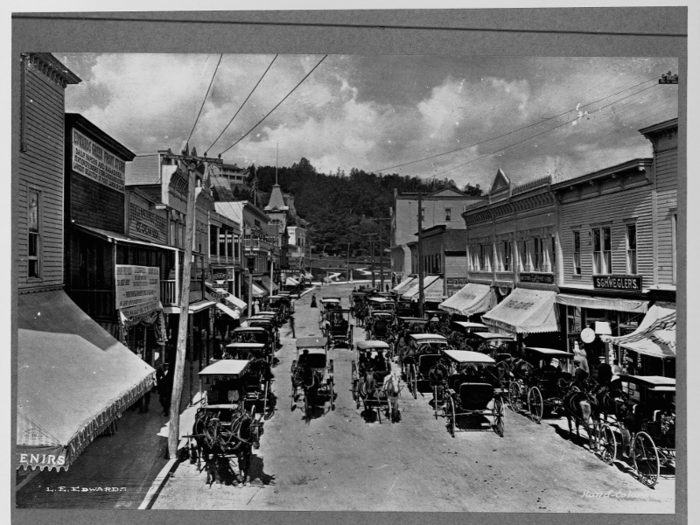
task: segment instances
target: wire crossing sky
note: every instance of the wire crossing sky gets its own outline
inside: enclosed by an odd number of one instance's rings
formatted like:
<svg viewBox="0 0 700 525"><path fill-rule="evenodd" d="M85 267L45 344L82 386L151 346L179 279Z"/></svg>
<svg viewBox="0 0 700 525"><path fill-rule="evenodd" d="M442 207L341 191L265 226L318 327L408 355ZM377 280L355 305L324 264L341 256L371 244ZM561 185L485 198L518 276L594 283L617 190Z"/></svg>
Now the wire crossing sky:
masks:
<svg viewBox="0 0 700 525"><path fill-rule="evenodd" d="M679 71L676 58L642 57L523 57L376 55L257 55L225 54L218 64L207 54L76 54L54 53L84 81L66 89L66 110L79 113L139 155L169 148L179 151L196 123L190 146L213 154L222 151L225 163L274 166L279 143L279 166L290 166L304 157L321 173L348 173L352 168L426 178L452 178L460 187L468 183L489 187L498 169L502 169L517 185L549 174L562 181L633 159L652 156L652 146L637 130L678 116L678 85L658 85L661 74Z"/></svg>

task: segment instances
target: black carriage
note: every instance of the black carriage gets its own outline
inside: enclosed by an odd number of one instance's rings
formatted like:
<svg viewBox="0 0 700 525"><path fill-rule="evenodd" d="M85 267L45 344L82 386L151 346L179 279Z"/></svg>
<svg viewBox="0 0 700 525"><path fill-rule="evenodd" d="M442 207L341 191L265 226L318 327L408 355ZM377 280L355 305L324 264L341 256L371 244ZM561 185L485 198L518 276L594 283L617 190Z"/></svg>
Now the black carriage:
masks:
<svg viewBox="0 0 700 525"><path fill-rule="evenodd" d="M299 401L303 401L305 418L310 419L313 408L319 404L329 403L331 411L335 409L334 386L333 375L334 371L333 360L328 358L329 342L325 337L305 337L296 339L296 358L291 365L292 386L291 407L293 411Z"/></svg>
<svg viewBox="0 0 700 525"><path fill-rule="evenodd" d="M291 300L288 296L278 295L273 295L268 297L267 304L267 310L277 313L277 318L280 325L286 322L291 312Z"/></svg>
<svg viewBox="0 0 700 525"><path fill-rule="evenodd" d="M451 321L450 327L461 344L459 345L466 349L476 351L478 346L481 342L477 337L477 334L486 333L490 333L489 327L481 323L462 321Z"/></svg>
<svg viewBox="0 0 700 525"><path fill-rule="evenodd" d="M389 343L393 343L393 313L386 311L372 311L369 315L365 323L365 328L366 340L380 340Z"/></svg>
<svg viewBox="0 0 700 525"><path fill-rule="evenodd" d="M200 371L199 376L201 397L200 406L196 413L191 436L196 441L200 457L210 455L228 457L237 456L239 469L245 483L250 464L251 448L258 448L263 429L263 418L266 413L266 407L260 412L257 408L262 397L263 404L267 399L266 395L251 397L257 387L259 393L260 386L255 377L250 375L250 362L246 360L225 359L216 362Z"/></svg>
<svg viewBox="0 0 700 525"><path fill-rule="evenodd" d="M257 343L263 345L262 356L272 366L275 349L276 351L274 337L268 330L268 329L261 326L249 326L247 327L240 327L234 330L231 339L232 343Z"/></svg>
<svg viewBox="0 0 700 525"><path fill-rule="evenodd" d="M324 322L323 333L329 340L331 350L338 346L351 347L353 340L353 326L350 322L350 309L338 308L327 313L327 318Z"/></svg>
<svg viewBox="0 0 700 525"><path fill-rule="evenodd" d="M280 334L278 326L275 321L268 316L258 314L247 319L247 323L248 327L260 327L265 329L269 334L273 343L273 348L276 349L280 347Z"/></svg>
<svg viewBox="0 0 700 525"><path fill-rule="evenodd" d="M396 400L392 403L383 387L384 380L391 374L390 345L384 341L376 340L357 341L355 348L355 358L351 363L352 377L352 395L358 409L363 405L365 413L376 410L378 420L381 424L381 415L382 409L386 409L390 421L395 422L397 419L398 401ZM398 395L398 386L396 396Z"/></svg>
<svg viewBox="0 0 700 525"><path fill-rule="evenodd" d="M377 311L388 312L394 315L395 311L395 303L392 299L378 295L375 295L368 298L367 302L370 314Z"/></svg>
<svg viewBox="0 0 700 525"><path fill-rule="evenodd" d="M511 408L518 413L526 403L530 418L539 424L544 416L555 413L562 407L562 402L566 389L564 385L571 383L574 370L573 360L574 354L555 349L535 347L525 347L522 353L513 359L510 370L511 374L508 386L508 398Z"/></svg>
<svg viewBox="0 0 700 525"><path fill-rule="evenodd" d="M342 302L340 297L324 297L320 299L321 306L319 316L319 328L323 330L324 323L329 317L331 312L338 309L342 309Z"/></svg>
<svg viewBox="0 0 700 525"><path fill-rule="evenodd" d="M622 451L624 456L629 456L639 479L647 486L654 487L658 481L662 468L675 468L676 459L675 448L675 405L676 379L659 376L645 376L621 375L620 382L622 403L616 417L608 417L599 428L598 440L598 451L605 461L612 464L617 457L621 436L625 432L629 438L630 449Z"/></svg>
<svg viewBox="0 0 700 525"><path fill-rule="evenodd" d="M435 398L437 416L437 405L441 407L440 414L448 419L448 431L454 438L457 427L456 422L458 416L479 416L492 418L491 426L499 436L504 437L505 415L503 398L504 390L498 378L498 374L495 370L495 361L490 357L479 352L458 350L443 350L439 366L445 366L445 373L441 374L442 381Z"/></svg>
<svg viewBox="0 0 700 525"><path fill-rule="evenodd" d="M471 344L475 351L489 355L499 361L498 355L502 359L511 357L517 354L517 339L513 336L490 332L483 332L479 331L471 334Z"/></svg>
<svg viewBox="0 0 700 525"><path fill-rule="evenodd" d="M442 354L442 350L449 348L449 344L444 336L437 334L418 333L408 335L409 342L405 353L400 356L400 363L402 371L405 375L407 384L412 391L414 398L417 398L418 388L419 382L430 381L430 371L441 358Z"/></svg>

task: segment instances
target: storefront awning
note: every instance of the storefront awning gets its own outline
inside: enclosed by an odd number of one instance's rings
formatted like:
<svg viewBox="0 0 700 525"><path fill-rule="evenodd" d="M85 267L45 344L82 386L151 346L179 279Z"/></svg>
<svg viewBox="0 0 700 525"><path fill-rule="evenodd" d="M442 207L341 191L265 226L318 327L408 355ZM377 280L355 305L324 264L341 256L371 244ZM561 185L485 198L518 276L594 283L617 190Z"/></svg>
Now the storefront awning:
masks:
<svg viewBox="0 0 700 525"><path fill-rule="evenodd" d="M499 304L482 317L482 323L503 329L512 333L534 333L557 332L559 328L554 303L556 292L521 288L517 288Z"/></svg>
<svg viewBox="0 0 700 525"><path fill-rule="evenodd" d="M416 278L412 285L406 291L402 293L402 296L407 299L417 299L419 295L419 280L420 279ZM424 294L429 287L434 283L440 279L440 277L436 275L426 275L423 280L423 284ZM440 297L437 301L442 301L442 288L440 291Z"/></svg>
<svg viewBox="0 0 700 525"><path fill-rule="evenodd" d="M194 303L190 303L189 308L189 313L192 314L198 313L204 309L208 308L217 303L215 301L207 300L203 300ZM164 312L168 314L180 314L180 306L164 306Z"/></svg>
<svg viewBox="0 0 700 525"><path fill-rule="evenodd" d="M647 302L645 301L616 298L593 297L580 295L562 294L557 294L555 301L559 304L578 307L605 310L644 313L647 311Z"/></svg>
<svg viewBox="0 0 700 525"><path fill-rule="evenodd" d="M425 288L424 295L424 300L427 302L440 302L444 300L444 280L441 278L439 278L431 284Z"/></svg>
<svg viewBox="0 0 700 525"><path fill-rule="evenodd" d="M488 311L495 307L497 303L496 295L490 285L474 283L468 283L466 286L440 304L438 308L445 311L466 316Z"/></svg>
<svg viewBox="0 0 700 525"><path fill-rule="evenodd" d="M222 298L229 306L243 309L247 307L247 303L224 289L216 287L210 283L206 283L206 287L207 289L205 294L208 300L218 303Z"/></svg>
<svg viewBox="0 0 700 525"><path fill-rule="evenodd" d="M286 286L298 286L299 284L299 282L295 279L291 277L287 277L285 283Z"/></svg>
<svg viewBox="0 0 700 525"><path fill-rule="evenodd" d="M411 283L418 278L417 277L411 276L404 280L392 289L392 291L396 292L400 295L404 291L408 290L410 282Z"/></svg>
<svg viewBox="0 0 700 525"><path fill-rule="evenodd" d="M252 295L255 297L263 297L269 293L263 288L253 283L252 286Z"/></svg>
<svg viewBox="0 0 700 525"><path fill-rule="evenodd" d="M87 315L62 290L20 295L18 304L17 445L18 468L67 469L85 448L147 390L153 386L155 370L113 337Z"/></svg>
<svg viewBox="0 0 700 525"><path fill-rule="evenodd" d="M263 284L266 289L272 294L277 291L279 287L273 282L269 276L263 276L261 279L261 284Z"/></svg>
<svg viewBox="0 0 700 525"><path fill-rule="evenodd" d="M607 338L613 343L620 345L630 350L647 355L663 358L664 357L676 357L676 310L653 305L649 310L637 329L632 333L624 336Z"/></svg>
<svg viewBox="0 0 700 525"><path fill-rule="evenodd" d="M236 319L235 314L234 310L233 310L224 304L220 303L216 303L216 305L217 309L218 309L226 314L233 319ZM237 318L240 319L240 316Z"/></svg>

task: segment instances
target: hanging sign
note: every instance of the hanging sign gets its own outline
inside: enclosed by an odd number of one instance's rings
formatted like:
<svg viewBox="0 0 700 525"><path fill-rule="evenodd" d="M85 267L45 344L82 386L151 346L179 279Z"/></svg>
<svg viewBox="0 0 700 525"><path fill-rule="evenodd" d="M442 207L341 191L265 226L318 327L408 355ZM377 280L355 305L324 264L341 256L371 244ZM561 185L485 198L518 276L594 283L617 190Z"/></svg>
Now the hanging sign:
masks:
<svg viewBox="0 0 700 525"><path fill-rule="evenodd" d="M130 316L144 314L158 308L160 300L160 280L158 267L152 267L117 264L116 271L115 287L116 309L121 310L128 310Z"/></svg>

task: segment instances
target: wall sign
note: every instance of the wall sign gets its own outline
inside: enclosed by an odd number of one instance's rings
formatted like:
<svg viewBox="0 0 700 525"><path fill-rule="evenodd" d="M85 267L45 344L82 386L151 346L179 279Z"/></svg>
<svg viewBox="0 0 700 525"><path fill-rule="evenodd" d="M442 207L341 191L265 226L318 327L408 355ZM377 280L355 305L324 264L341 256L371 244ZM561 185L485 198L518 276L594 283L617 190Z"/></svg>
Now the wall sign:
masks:
<svg viewBox="0 0 700 525"><path fill-rule="evenodd" d="M167 222L165 218L137 205L134 203L130 203L129 226L129 234L135 237L143 238L164 244L167 244Z"/></svg>
<svg viewBox="0 0 700 525"><path fill-rule="evenodd" d="M159 275L160 269L156 267L125 265L117 264L116 269L115 290L116 308L124 313L128 317L144 314L157 309L160 301L160 280Z"/></svg>
<svg viewBox="0 0 700 525"><path fill-rule="evenodd" d="M593 276L593 283L595 289L607 289L631 291L642 291L642 276L628 275L607 275L605 276Z"/></svg>
<svg viewBox="0 0 700 525"><path fill-rule="evenodd" d="M108 152L96 143L78 131L73 128L73 146L72 167L74 171L110 188L123 193L125 192L125 162Z"/></svg>
<svg viewBox="0 0 700 525"><path fill-rule="evenodd" d="M446 294L448 297L453 295L469 283L468 278L461 278L447 277L446 280Z"/></svg>
<svg viewBox="0 0 700 525"><path fill-rule="evenodd" d="M539 283L550 284L554 284L554 274L528 273L519 273L519 281L522 282Z"/></svg>

